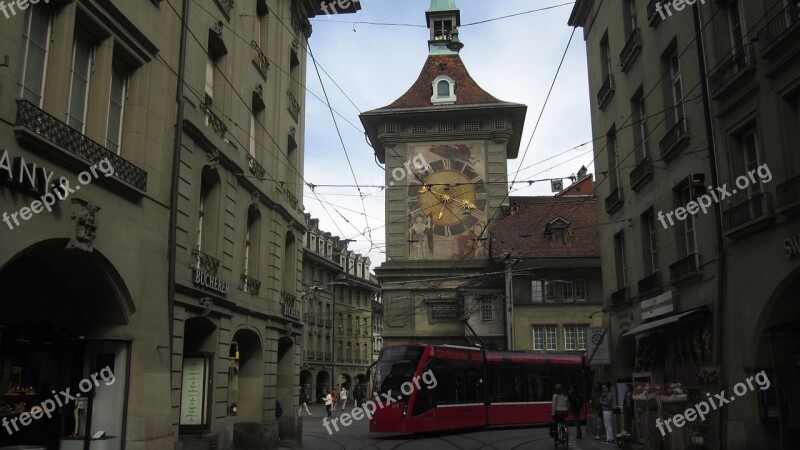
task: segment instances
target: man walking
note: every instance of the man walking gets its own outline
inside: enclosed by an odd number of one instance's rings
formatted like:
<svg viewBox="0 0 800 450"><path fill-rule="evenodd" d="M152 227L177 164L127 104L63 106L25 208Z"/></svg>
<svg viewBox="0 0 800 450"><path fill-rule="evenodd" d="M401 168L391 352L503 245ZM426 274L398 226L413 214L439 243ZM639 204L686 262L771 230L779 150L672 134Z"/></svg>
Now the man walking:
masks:
<svg viewBox="0 0 800 450"><path fill-rule="evenodd" d="M309 416L312 415L309 410L308 406L309 398L305 390L305 388L303 388L300 395L298 412L298 416L300 416L303 408L305 408L306 411Z"/></svg>
<svg viewBox="0 0 800 450"><path fill-rule="evenodd" d="M569 399L570 411L571 411L576 429L576 439L582 439L582 431L580 423L580 415L584 405L584 400L582 396L578 391L574 385L570 387L569 395Z"/></svg>
<svg viewBox="0 0 800 450"><path fill-rule="evenodd" d="M602 393L601 402L604 425L605 425L606 443L611 444L616 444L615 436L613 428L613 397L610 391L611 387L611 383L606 382L602 387Z"/></svg>
<svg viewBox="0 0 800 450"><path fill-rule="evenodd" d="M591 402L592 409L596 416L596 429L595 440L605 440L605 430L603 421L603 417L601 401L602 395L602 384L599 382L595 382L594 385Z"/></svg>

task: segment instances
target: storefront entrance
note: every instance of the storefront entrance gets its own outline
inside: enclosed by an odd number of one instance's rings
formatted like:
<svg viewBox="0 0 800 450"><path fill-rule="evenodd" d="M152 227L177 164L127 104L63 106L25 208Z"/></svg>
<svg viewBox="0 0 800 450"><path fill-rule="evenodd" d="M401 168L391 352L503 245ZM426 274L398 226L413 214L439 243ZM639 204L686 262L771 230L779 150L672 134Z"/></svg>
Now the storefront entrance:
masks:
<svg viewBox="0 0 800 450"><path fill-rule="evenodd" d="M101 254L65 249L66 241L54 240L39 244L19 254L0 269L0 285L4 288L0 303L0 447L10 445L29 445L62 450L80 450L87 444L92 448L121 449L125 438L126 391L129 367L130 342L109 337L120 327L124 327L133 311L132 302L118 274Z"/></svg>

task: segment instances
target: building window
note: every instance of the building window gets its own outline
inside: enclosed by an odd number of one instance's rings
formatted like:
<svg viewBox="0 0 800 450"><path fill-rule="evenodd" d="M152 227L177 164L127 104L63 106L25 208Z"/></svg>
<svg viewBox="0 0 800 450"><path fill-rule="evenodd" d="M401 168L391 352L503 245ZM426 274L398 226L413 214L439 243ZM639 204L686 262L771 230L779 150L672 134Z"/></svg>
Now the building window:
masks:
<svg viewBox="0 0 800 450"><path fill-rule="evenodd" d="M455 93L455 82L452 78L442 75L437 77L432 81L433 95L430 100L434 104L454 104L457 99Z"/></svg>
<svg viewBox="0 0 800 450"><path fill-rule="evenodd" d="M89 37L76 28L73 46L73 51L71 67L71 75L67 116L67 121L70 126L79 132L84 133L92 63L93 57L93 45Z"/></svg>
<svg viewBox="0 0 800 450"><path fill-rule="evenodd" d="M533 350L545 350L544 327L540 326L533 326Z"/></svg>
<svg viewBox="0 0 800 450"><path fill-rule="evenodd" d="M671 94L672 106L674 109L674 117L675 125L684 119L685 115L683 102L684 98L682 86L682 78L678 50L674 49L667 59L671 79Z"/></svg>
<svg viewBox="0 0 800 450"><path fill-rule="evenodd" d="M554 351L558 349L557 346L557 330L556 332L557 327L554 325L550 326L545 326L545 344L546 350L550 351Z"/></svg>
<svg viewBox="0 0 800 450"><path fill-rule="evenodd" d="M534 280L531 285L532 289L531 288L532 294L532 302L543 302L543 281L539 280Z"/></svg>
<svg viewBox="0 0 800 450"><path fill-rule="evenodd" d="M586 301L587 297L586 285L586 281L582 279L574 280L574 287L575 297L576 301Z"/></svg>
<svg viewBox="0 0 800 450"><path fill-rule="evenodd" d="M586 337L587 325L565 325L564 328L565 350L586 350Z"/></svg>
<svg viewBox="0 0 800 450"><path fill-rule="evenodd" d="M645 270L647 274L653 274L657 272L659 268L658 263L658 251L656 229L656 219L652 209L651 209L642 216L644 263Z"/></svg>
<svg viewBox="0 0 800 450"><path fill-rule="evenodd" d="M23 29L23 45L21 54L22 60L19 66L19 72L20 96L41 108L44 88L51 30L49 12L43 7L29 7L26 13Z"/></svg>
<svg viewBox="0 0 800 450"><path fill-rule="evenodd" d="M544 281L545 293L545 301L556 301L556 283L552 281Z"/></svg>
<svg viewBox="0 0 800 450"><path fill-rule="evenodd" d="M628 35L634 31L638 27L637 23L637 19L638 13L637 11L636 0L626 0L625 3L626 3L624 11L625 17L625 23L626 27L625 30Z"/></svg>
<svg viewBox="0 0 800 450"><path fill-rule="evenodd" d="M216 236L216 225L214 222L219 206L219 183L215 173L206 168L201 175L197 222L197 238L196 249L207 254L213 254L214 250L213 246Z"/></svg>
<svg viewBox="0 0 800 450"><path fill-rule="evenodd" d="M628 286L627 278L627 258L625 245L624 232L620 232L614 237L617 280L617 289L622 289Z"/></svg>
<svg viewBox="0 0 800 450"><path fill-rule="evenodd" d="M249 135L249 155L255 159L256 155L256 146L257 148L256 139L256 118L254 114L250 114Z"/></svg>
<svg viewBox="0 0 800 450"><path fill-rule="evenodd" d="M610 189L614 190L617 189L621 189L620 174L620 157L615 128L612 128L607 135L607 141L609 168L608 172L610 178Z"/></svg>
<svg viewBox="0 0 800 450"><path fill-rule="evenodd" d="M740 147L741 147L745 173L756 172L759 165L759 161L758 140L756 130L751 130L744 134L740 139ZM756 178L756 182L749 183L748 190L748 197L751 198L761 193L761 180Z"/></svg>
<svg viewBox="0 0 800 450"><path fill-rule="evenodd" d="M601 68L603 80L610 76L612 72L612 67L611 52L609 44L609 40L607 32L600 41Z"/></svg>
<svg viewBox="0 0 800 450"><path fill-rule="evenodd" d="M106 148L120 155L125 102L127 91L127 84L128 74L120 65L114 64L112 68L112 74L110 91L109 96L109 107L107 129Z"/></svg>
<svg viewBox="0 0 800 450"><path fill-rule="evenodd" d="M695 216L691 214L688 214L685 220L682 221L683 225L683 238L685 245L686 256L690 255L696 252L695 220ZM686 205L693 200L694 197L692 191L692 187L687 184L680 189L680 205L682 206Z"/></svg>
<svg viewBox="0 0 800 450"><path fill-rule="evenodd" d="M494 321L494 305L492 299L481 299L481 320L486 321Z"/></svg>
<svg viewBox="0 0 800 450"><path fill-rule="evenodd" d="M632 128L634 135L634 141L637 157L637 161L641 161L645 159L649 156L649 152L647 139L648 137L647 118L645 106L645 97L643 91L641 87L631 102L632 110L632 117L634 121L634 125Z"/></svg>
<svg viewBox="0 0 800 450"><path fill-rule="evenodd" d="M562 293L562 300L568 302L575 302L574 291L574 284L570 281L565 281L561 283Z"/></svg>
<svg viewBox="0 0 800 450"><path fill-rule="evenodd" d="M731 47L734 53L741 52L745 44L744 31L744 24L742 19L741 8L739 0L733 0L727 6L731 43Z"/></svg>

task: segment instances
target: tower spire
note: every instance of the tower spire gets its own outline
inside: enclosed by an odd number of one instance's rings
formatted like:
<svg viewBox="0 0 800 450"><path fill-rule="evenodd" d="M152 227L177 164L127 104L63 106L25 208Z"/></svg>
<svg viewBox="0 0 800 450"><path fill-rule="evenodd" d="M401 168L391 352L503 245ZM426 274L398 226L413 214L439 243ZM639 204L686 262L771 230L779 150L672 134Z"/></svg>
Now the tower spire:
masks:
<svg viewBox="0 0 800 450"><path fill-rule="evenodd" d="M432 55L453 55L458 53L463 46L459 40L457 27L461 25L460 20L460 10L457 6L455 0L431 0L430 8L426 12L426 18L430 32L429 45L429 53Z"/></svg>

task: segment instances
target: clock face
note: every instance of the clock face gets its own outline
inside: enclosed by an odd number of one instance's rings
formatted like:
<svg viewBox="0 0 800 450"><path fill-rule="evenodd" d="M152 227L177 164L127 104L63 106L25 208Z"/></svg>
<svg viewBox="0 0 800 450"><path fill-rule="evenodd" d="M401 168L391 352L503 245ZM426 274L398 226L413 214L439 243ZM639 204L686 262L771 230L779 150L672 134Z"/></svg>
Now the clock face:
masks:
<svg viewBox="0 0 800 450"><path fill-rule="evenodd" d="M603 335L599 334L594 334L591 339L592 341L595 345L599 345L603 340Z"/></svg>
<svg viewBox="0 0 800 450"><path fill-rule="evenodd" d="M477 224L486 224L486 205L487 193L483 177L468 163L462 161L438 160L430 164L432 172L423 179L421 183L409 186L409 211L413 217L430 217L432 231L434 235L445 236L456 236L474 229Z"/></svg>

